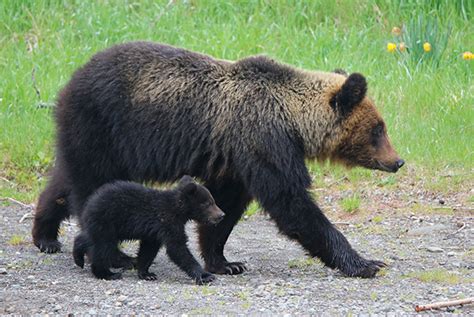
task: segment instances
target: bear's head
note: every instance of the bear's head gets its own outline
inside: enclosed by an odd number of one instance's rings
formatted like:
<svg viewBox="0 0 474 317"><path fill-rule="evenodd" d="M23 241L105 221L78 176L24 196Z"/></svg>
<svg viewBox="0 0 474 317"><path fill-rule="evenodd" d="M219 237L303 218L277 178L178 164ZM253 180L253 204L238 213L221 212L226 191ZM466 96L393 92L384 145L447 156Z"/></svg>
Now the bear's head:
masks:
<svg viewBox="0 0 474 317"><path fill-rule="evenodd" d="M323 154L324 158L328 158L332 161L339 162L349 167L358 166L390 172L396 172L405 164L393 148L389 140L385 123L371 99L366 96L367 88L366 79L360 74L354 73L350 75L334 75L343 77L342 83L331 89L327 97L334 119L332 132L328 133L324 145L325 150Z"/></svg>
<svg viewBox="0 0 474 317"><path fill-rule="evenodd" d="M181 195L180 199L186 210L189 218L203 224L216 224L223 220L225 213L217 206L213 197L207 188L197 183L189 176L185 175L180 180L178 184L178 190L180 191Z"/></svg>

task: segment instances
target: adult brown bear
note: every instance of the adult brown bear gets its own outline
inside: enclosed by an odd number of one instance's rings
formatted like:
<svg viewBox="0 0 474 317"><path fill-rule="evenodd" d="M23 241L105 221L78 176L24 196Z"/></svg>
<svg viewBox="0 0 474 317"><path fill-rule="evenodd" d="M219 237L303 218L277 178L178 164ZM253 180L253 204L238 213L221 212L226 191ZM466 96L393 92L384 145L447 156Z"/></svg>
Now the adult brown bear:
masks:
<svg viewBox="0 0 474 317"><path fill-rule="evenodd" d="M113 47L95 55L86 65L77 71L59 96L56 110L57 134L56 162L49 183L39 199L33 230L34 243L44 252L56 252L61 249L57 238L59 223L71 214L80 214L86 198L102 184L116 180L172 182L187 173L202 180L227 216L218 226L199 226L201 252L209 272L237 274L246 270L241 262L228 262L223 253L224 246L234 226L251 200L255 198L271 216L282 233L297 241L313 256L319 257L327 266L338 269L350 276L372 277L384 264L379 261L366 260L353 249L345 238L329 221L314 202L307 190L311 183L304 158L338 161L348 165L395 172L404 164L389 143L384 122L366 93L366 79L358 73L350 75L306 71L283 65L263 56L250 57L234 62L219 60L204 55L165 45L145 42L134 42Z"/></svg>

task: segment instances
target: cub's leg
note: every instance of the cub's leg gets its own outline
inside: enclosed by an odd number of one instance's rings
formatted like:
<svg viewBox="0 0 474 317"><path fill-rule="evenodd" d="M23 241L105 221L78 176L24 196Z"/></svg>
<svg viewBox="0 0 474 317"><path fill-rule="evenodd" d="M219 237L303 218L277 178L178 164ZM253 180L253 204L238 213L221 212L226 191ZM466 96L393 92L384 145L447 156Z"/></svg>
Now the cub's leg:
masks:
<svg viewBox="0 0 474 317"><path fill-rule="evenodd" d="M111 272L109 268L112 267L112 261L117 253L117 242L108 242L96 241L96 242L91 249L91 268L92 272L96 277L100 279L110 280L121 279L121 273L115 273Z"/></svg>
<svg viewBox="0 0 474 317"><path fill-rule="evenodd" d="M212 274L204 270L191 253L187 247L187 239L184 232L183 232L178 235L170 235L166 242L167 253L171 260L189 276L195 280L196 284L200 285L209 283L215 280L215 276Z"/></svg>
<svg viewBox="0 0 474 317"><path fill-rule="evenodd" d="M152 273L148 271L162 244L160 240L148 240L144 239L141 240L137 258L137 264L138 278L146 280L156 280L157 278L156 274Z"/></svg>

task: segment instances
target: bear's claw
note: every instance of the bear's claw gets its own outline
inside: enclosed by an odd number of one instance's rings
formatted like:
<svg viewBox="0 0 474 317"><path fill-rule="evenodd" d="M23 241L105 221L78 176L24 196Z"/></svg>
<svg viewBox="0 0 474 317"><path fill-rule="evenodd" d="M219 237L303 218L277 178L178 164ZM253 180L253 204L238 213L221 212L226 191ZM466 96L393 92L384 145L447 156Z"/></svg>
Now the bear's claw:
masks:
<svg viewBox="0 0 474 317"><path fill-rule="evenodd" d="M367 260L363 259L357 264L359 265L355 265L348 270L348 272L344 272L347 276L353 277L370 278L374 277L381 268L387 267L387 264L381 261L373 260Z"/></svg>
<svg viewBox="0 0 474 317"><path fill-rule="evenodd" d="M216 278L214 275L208 272L203 272L200 276L195 279L197 285L201 285L208 284L215 280Z"/></svg>
<svg viewBox="0 0 474 317"><path fill-rule="evenodd" d="M35 244L39 249L41 252L48 253L56 253L61 251L61 247L62 245L59 241L55 240L40 240L36 242L35 243Z"/></svg>
<svg viewBox="0 0 474 317"><path fill-rule="evenodd" d="M158 277L157 276L155 273L147 272L145 273L139 273L138 276L139 278L144 280L151 281L157 280Z"/></svg>
<svg viewBox="0 0 474 317"><path fill-rule="evenodd" d="M207 267L207 271L217 274L221 274L234 275L241 274L249 270L243 262L224 262L220 265L214 265L210 267Z"/></svg>

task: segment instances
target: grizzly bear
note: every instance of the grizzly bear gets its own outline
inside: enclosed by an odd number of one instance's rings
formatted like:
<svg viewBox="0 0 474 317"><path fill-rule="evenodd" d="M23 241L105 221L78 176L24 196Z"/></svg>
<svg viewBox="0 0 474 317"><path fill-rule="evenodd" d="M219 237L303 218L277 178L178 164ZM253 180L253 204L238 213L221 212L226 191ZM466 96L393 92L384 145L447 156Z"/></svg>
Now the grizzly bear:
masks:
<svg viewBox="0 0 474 317"><path fill-rule="evenodd" d="M194 220L202 224L215 225L224 218L224 213L219 209L210 193L205 187L194 182L190 176L184 176L174 190L155 190L132 182L120 181L106 184L99 188L87 201L82 212L82 231L75 239L73 251L75 263L82 268L84 264L84 256L86 252L91 259L91 270L97 278L109 280L121 278L121 274L112 272L108 269L113 266L114 259L120 258L121 254L118 248L118 243L125 240L140 239L140 245L136 262L137 273L140 279L155 280L158 276L148 271L162 244L165 245L170 259L199 284L209 283L215 279L214 275L205 271L192 255L187 246L187 237L185 231L185 223L190 220Z"/></svg>
<svg viewBox="0 0 474 317"><path fill-rule="evenodd" d="M348 76L331 72L306 71L282 64L263 56L254 56L231 62L165 45L147 42L134 42L115 46L97 54L84 66L77 70L59 96L55 113L57 128L56 162L48 185L39 198L33 230L34 243L44 252L58 252L61 246L57 239L59 223L71 214L80 215L87 197L101 185L116 180L172 182L187 174L202 180L227 216L217 226L199 225L199 241L207 272L238 275L247 269L242 262L229 262L223 254L224 246L233 228L252 199L256 199L276 223L282 233L295 240L312 256L320 258L327 266L338 269L348 276L372 277L383 266L383 262L365 259L354 250L346 239L331 223L316 204L308 191L311 181L304 159L328 160L341 163L349 167L356 166L395 172L404 164L390 144L386 126L372 99L366 96L367 84L362 74L354 73Z"/></svg>

